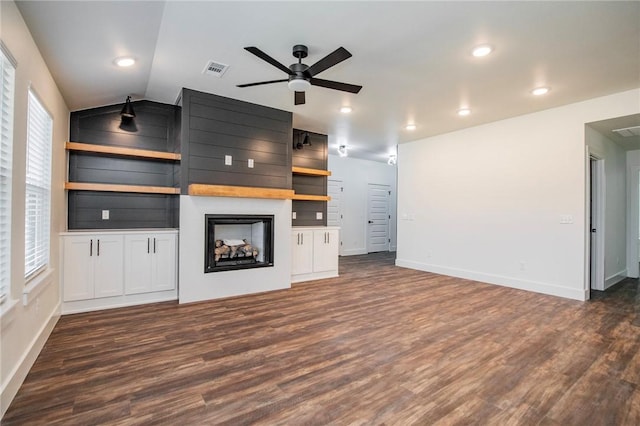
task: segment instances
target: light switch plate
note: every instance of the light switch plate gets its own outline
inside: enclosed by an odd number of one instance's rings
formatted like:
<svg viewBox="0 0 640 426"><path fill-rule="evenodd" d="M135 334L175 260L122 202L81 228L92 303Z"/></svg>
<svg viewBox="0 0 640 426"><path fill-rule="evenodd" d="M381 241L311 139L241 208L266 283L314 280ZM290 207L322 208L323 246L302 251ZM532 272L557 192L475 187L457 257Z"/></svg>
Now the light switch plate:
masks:
<svg viewBox="0 0 640 426"><path fill-rule="evenodd" d="M297 215L295 211L293 211L292 214L292 218L294 221L297 217Z"/></svg>
<svg viewBox="0 0 640 426"><path fill-rule="evenodd" d="M250 168L254 168L254 160L252 159L248 159L248 167Z"/></svg>
<svg viewBox="0 0 640 426"><path fill-rule="evenodd" d="M316 220L322 220L323 218L323 213L321 212L316 212Z"/></svg>
<svg viewBox="0 0 640 426"><path fill-rule="evenodd" d="M108 210L102 210L102 220L109 220L110 215L110 211Z"/></svg>
<svg viewBox="0 0 640 426"><path fill-rule="evenodd" d="M232 156L230 155L225 155L225 165L231 166L232 164Z"/></svg>

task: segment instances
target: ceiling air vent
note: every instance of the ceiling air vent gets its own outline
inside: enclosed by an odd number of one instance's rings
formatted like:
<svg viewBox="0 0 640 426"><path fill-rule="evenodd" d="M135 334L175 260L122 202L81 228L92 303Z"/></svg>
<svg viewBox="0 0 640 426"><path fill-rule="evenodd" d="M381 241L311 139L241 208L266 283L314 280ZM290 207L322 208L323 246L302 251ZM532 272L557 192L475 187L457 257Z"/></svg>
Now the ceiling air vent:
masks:
<svg viewBox="0 0 640 426"><path fill-rule="evenodd" d="M203 74L211 75L215 76L219 78L223 76L223 75L230 66L225 64L211 60L210 60L203 71Z"/></svg>
<svg viewBox="0 0 640 426"><path fill-rule="evenodd" d="M640 136L640 126L636 126L632 127L624 128L612 130L612 132L614 132L623 137L627 137Z"/></svg>

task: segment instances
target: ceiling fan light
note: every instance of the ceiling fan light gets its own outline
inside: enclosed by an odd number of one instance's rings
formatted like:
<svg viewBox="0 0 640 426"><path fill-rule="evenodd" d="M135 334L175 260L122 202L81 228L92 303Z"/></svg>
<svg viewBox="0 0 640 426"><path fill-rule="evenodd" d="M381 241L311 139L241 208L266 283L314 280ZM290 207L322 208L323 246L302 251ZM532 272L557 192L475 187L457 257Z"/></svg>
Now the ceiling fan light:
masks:
<svg viewBox="0 0 640 426"><path fill-rule="evenodd" d="M300 92L304 92L309 89L311 85L310 82L304 79L300 78L296 78L291 80L288 82L288 87L291 91Z"/></svg>
<svg viewBox="0 0 640 426"><path fill-rule="evenodd" d="M395 154L391 154L390 156L389 154L388 162L387 160L388 165L396 165L397 161L397 155Z"/></svg>

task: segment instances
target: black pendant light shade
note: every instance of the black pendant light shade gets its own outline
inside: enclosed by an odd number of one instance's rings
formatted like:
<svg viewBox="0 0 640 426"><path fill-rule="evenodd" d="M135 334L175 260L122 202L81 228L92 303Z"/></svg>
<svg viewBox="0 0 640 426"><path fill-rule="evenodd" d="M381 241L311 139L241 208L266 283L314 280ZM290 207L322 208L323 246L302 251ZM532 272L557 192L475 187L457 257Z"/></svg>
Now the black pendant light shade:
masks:
<svg viewBox="0 0 640 426"><path fill-rule="evenodd" d="M130 101L131 97L127 96L125 104L122 109L120 115L124 118L134 118L136 115L134 111Z"/></svg>
<svg viewBox="0 0 640 426"><path fill-rule="evenodd" d="M302 141L300 141L300 136L298 136L298 142L293 144L294 149L299 149L299 150L304 148L304 146L311 146L310 138L308 132L305 132L303 138L302 136Z"/></svg>

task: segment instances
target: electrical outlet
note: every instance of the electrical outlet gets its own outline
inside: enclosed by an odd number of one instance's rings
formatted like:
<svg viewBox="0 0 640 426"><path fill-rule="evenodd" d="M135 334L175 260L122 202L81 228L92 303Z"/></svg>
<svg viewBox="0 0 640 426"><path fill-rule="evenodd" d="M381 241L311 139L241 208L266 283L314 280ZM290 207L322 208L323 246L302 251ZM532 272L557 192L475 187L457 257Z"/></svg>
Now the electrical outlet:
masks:
<svg viewBox="0 0 640 426"><path fill-rule="evenodd" d="M254 168L254 159L248 159L248 168Z"/></svg>
<svg viewBox="0 0 640 426"><path fill-rule="evenodd" d="M322 220L323 218L323 213L321 212L316 212L316 220Z"/></svg>
<svg viewBox="0 0 640 426"><path fill-rule="evenodd" d="M110 211L108 210L102 210L102 220L109 220L110 216Z"/></svg>
<svg viewBox="0 0 640 426"><path fill-rule="evenodd" d="M297 217L297 215L295 211L293 211L292 214L292 218L294 221Z"/></svg>
<svg viewBox="0 0 640 426"><path fill-rule="evenodd" d="M232 165L232 156L230 155L225 155L225 165L230 166Z"/></svg>

